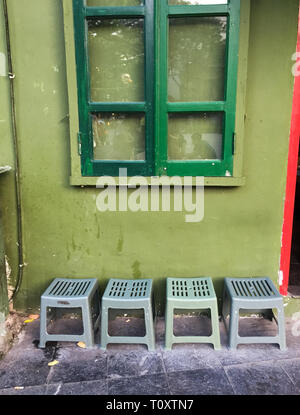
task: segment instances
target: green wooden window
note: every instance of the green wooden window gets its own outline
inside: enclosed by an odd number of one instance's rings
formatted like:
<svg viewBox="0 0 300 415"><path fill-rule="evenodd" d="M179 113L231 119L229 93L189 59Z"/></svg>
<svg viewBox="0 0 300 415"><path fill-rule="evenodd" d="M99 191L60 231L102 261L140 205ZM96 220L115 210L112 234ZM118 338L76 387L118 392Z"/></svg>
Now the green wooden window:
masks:
<svg viewBox="0 0 300 415"><path fill-rule="evenodd" d="M79 143L82 176L119 176L119 168L126 168L129 176L140 175L145 176L164 175L220 177L233 176L233 165L240 17L240 0L73 0L79 115Z"/></svg>

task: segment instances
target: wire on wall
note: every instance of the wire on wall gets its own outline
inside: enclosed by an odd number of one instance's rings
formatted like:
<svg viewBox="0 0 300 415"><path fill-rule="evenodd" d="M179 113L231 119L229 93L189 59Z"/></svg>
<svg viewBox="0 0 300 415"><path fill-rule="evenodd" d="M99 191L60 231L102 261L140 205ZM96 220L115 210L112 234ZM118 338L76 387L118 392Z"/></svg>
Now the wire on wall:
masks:
<svg viewBox="0 0 300 415"><path fill-rule="evenodd" d="M17 129L16 116L15 93L14 84L15 76L13 68L11 49L11 44L9 22L7 3L7 1L3 0L3 7L5 27L7 55L8 69L8 73L10 88L10 100L11 114L12 130L15 165L15 183L16 199L17 221L18 257L19 266L18 267L18 273L14 290L9 300L10 303L16 296L19 291L22 282L24 262L23 247L23 231L22 208L22 203L20 180L20 169L19 150Z"/></svg>

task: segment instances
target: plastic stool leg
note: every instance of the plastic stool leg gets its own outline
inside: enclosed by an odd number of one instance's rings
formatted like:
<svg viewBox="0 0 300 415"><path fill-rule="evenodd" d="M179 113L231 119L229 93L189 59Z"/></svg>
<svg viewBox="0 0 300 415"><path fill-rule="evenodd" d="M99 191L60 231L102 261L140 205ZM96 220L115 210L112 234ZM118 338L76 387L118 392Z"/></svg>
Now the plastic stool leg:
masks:
<svg viewBox="0 0 300 415"><path fill-rule="evenodd" d="M286 350L286 340L285 327L284 312L283 305L278 307L277 306L278 314L278 318L277 316L278 324L278 334L280 338L280 343L279 345L281 350Z"/></svg>
<svg viewBox="0 0 300 415"><path fill-rule="evenodd" d="M173 306L168 302L166 307L165 320L166 327L165 330L165 349L167 350L171 350L172 348L173 328Z"/></svg>
<svg viewBox="0 0 300 415"><path fill-rule="evenodd" d="M155 349L155 342L154 327L152 315L152 309L151 304L144 307L144 313L145 321L146 333L148 349L152 351L156 350Z"/></svg>
<svg viewBox="0 0 300 415"><path fill-rule="evenodd" d="M232 303L230 316L229 333L229 345L230 349L235 349L237 348L238 340L238 333L239 313L239 308L233 304Z"/></svg>
<svg viewBox="0 0 300 415"><path fill-rule="evenodd" d="M40 337L39 348L45 348L46 344L47 323L47 307L43 300L41 300L41 304L40 321Z"/></svg>
<svg viewBox="0 0 300 415"><path fill-rule="evenodd" d="M84 334L86 346L90 348L94 346L94 333L92 325L92 321L90 305L88 299L82 307L82 312L83 324Z"/></svg>
<svg viewBox="0 0 300 415"><path fill-rule="evenodd" d="M210 308L211 310L211 316L212 332L214 344L214 348L215 350L219 350L221 349L220 334L219 324L218 311L217 302L215 301Z"/></svg>
<svg viewBox="0 0 300 415"><path fill-rule="evenodd" d="M223 295L222 310L222 318L227 332L229 332L229 330L227 320L227 316L230 316L230 305L229 296L226 287L224 287Z"/></svg>
<svg viewBox="0 0 300 415"><path fill-rule="evenodd" d="M107 307L102 305L101 320L101 333L100 348L104 350L105 350L108 343L108 309Z"/></svg>

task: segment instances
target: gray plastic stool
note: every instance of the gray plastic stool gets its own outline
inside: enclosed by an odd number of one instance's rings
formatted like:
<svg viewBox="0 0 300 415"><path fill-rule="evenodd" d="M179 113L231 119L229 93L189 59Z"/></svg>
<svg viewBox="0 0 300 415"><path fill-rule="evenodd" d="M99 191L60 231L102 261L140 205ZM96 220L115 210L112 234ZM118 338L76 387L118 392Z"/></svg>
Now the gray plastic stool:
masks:
<svg viewBox="0 0 300 415"><path fill-rule="evenodd" d="M39 347L44 348L47 341L84 341L87 347L94 347L94 340L95 330L98 329L100 318L99 289L97 279L68 279L56 278L41 296L40 331L40 338ZM47 334L47 307L56 308L82 308L83 335L57 334Z"/></svg>
<svg viewBox="0 0 300 415"><path fill-rule="evenodd" d="M155 339L152 306L152 279L136 280L110 279L108 283L105 291L102 297L101 335L101 348L105 350L108 343L139 343L146 344L149 350L155 350ZM108 313L108 309L143 309L144 311L146 333L144 337L132 336L110 336L108 333L108 322L109 318Z"/></svg>
<svg viewBox="0 0 300 415"><path fill-rule="evenodd" d="M173 343L209 343L213 344L215 349L217 350L221 349L219 326L217 300L214 288L210 277L204 278L167 278L167 291L166 316L166 323L165 346L166 350L171 350ZM173 323L174 309L211 309L211 316L212 334L209 336L174 336Z"/></svg>
<svg viewBox="0 0 300 415"><path fill-rule="evenodd" d="M277 290L271 279L267 277L261 278L225 278L222 315L226 328L229 334L229 347L235 350L238 344L263 343L278 343L282 350L286 350L286 343L285 328L283 298ZM272 310L275 307L278 311L277 321L278 327L278 336L239 336L238 331L239 315L240 309L250 312L262 312L267 310ZM226 317L230 314L229 330L226 322Z"/></svg>

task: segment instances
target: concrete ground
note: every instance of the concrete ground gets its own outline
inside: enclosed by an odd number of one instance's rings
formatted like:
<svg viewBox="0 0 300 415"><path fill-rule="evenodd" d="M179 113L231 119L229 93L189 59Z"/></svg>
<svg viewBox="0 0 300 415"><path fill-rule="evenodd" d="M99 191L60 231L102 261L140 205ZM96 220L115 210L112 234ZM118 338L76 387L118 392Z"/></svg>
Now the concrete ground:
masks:
<svg viewBox="0 0 300 415"><path fill-rule="evenodd" d="M48 343L45 349L38 349L39 331L39 319L26 324L17 342L0 362L0 395L188 395L300 395L300 323L286 318L287 351L281 351L276 344L261 344L241 345L234 352L227 348L227 337L223 322L220 323L222 350L216 352L210 344L182 344L174 345L172 351L164 351L164 319L158 318L156 322L156 352L149 352L144 345L109 345L105 352L96 347L92 349L81 348L75 343ZM259 318L241 318L241 334L275 334L276 324L272 321ZM185 334L207 325L203 317L192 316L186 317L181 316L175 319L175 331ZM110 330L112 334L116 333L120 334L128 329L134 332L139 325L135 318L117 317L112 323ZM58 362L53 367L47 364L54 361ZM62 324L70 323L65 319Z"/></svg>

